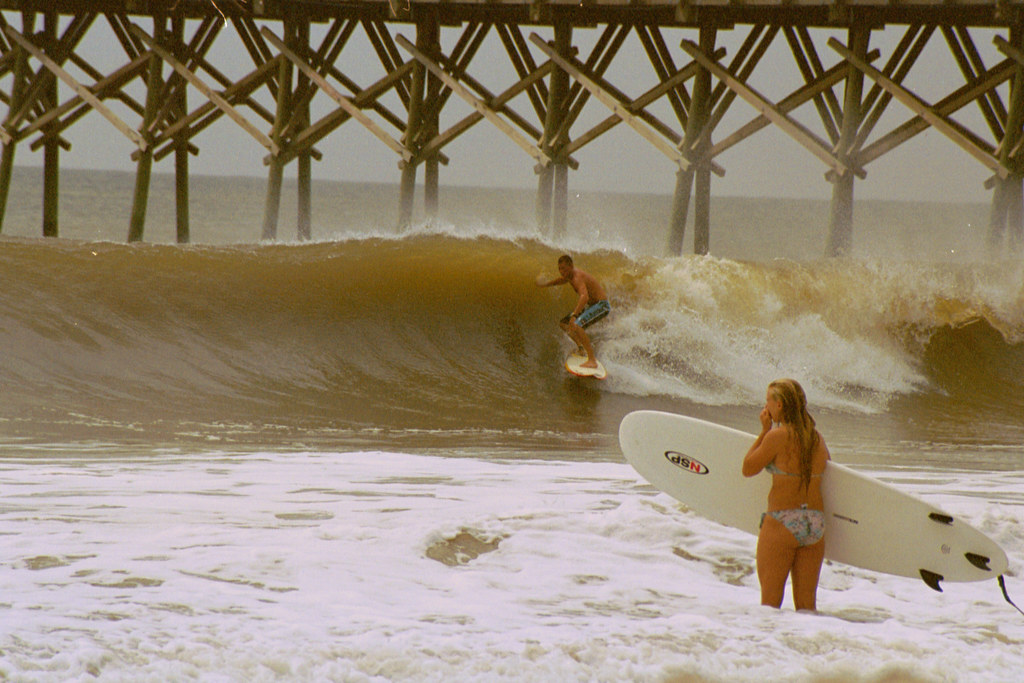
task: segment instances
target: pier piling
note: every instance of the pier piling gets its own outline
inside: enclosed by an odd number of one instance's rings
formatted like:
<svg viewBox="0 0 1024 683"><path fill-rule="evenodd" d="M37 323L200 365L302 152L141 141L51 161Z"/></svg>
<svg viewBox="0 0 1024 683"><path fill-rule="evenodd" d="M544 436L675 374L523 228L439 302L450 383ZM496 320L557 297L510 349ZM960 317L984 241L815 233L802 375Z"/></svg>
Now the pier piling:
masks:
<svg viewBox="0 0 1024 683"><path fill-rule="evenodd" d="M840 131L837 145L838 159L846 169L841 173L829 175L833 183L827 252L828 256L845 256L852 249L855 169L857 164L854 147L858 132L862 123L861 110L864 78L863 73L851 64L846 77L845 94L840 119ZM857 56L866 61L870 37L871 27L865 25L851 28L849 32L849 42L851 49Z"/></svg>

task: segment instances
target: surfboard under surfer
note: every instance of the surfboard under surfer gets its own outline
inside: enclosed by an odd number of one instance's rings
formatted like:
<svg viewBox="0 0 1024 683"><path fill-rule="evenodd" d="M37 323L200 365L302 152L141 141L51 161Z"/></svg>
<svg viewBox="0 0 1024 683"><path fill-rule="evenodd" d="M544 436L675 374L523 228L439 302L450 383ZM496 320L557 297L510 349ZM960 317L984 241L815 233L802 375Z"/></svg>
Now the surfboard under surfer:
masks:
<svg viewBox="0 0 1024 683"><path fill-rule="evenodd" d="M605 290L595 277L583 270L575 267L572 258L568 255L561 255L557 263L559 276L549 280L542 275L537 278L536 285L542 287L570 284L579 296L572 311L559 322L560 328L587 354L587 359L581 366L588 368L597 368L597 361L593 346L585 329L594 323L606 317L611 310L609 301Z"/></svg>

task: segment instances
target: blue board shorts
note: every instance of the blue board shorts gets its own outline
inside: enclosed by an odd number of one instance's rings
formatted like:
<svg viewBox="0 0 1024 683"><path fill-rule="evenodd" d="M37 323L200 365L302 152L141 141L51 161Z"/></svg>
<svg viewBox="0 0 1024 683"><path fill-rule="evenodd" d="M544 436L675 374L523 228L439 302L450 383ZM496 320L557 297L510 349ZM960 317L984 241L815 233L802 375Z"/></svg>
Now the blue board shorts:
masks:
<svg viewBox="0 0 1024 683"><path fill-rule="evenodd" d="M610 304L608 300L600 300L586 307L576 319L576 324L583 328L585 328L602 319L610 313ZM570 313L561 320L562 323L568 324L572 313Z"/></svg>

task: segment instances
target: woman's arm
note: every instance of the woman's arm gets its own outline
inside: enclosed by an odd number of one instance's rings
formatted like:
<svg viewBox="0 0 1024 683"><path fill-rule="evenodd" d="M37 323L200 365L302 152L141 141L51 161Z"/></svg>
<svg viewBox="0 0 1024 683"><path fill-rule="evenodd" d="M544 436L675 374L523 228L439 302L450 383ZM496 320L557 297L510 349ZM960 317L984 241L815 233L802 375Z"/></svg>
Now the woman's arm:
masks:
<svg viewBox="0 0 1024 683"><path fill-rule="evenodd" d="M773 430L771 417L766 407L761 412L759 416L762 428L760 433L746 454L742 464L742 474L746 477L754 476L763 470L777 456L779 445L779 437L783 437L780 431Z"/></svg>

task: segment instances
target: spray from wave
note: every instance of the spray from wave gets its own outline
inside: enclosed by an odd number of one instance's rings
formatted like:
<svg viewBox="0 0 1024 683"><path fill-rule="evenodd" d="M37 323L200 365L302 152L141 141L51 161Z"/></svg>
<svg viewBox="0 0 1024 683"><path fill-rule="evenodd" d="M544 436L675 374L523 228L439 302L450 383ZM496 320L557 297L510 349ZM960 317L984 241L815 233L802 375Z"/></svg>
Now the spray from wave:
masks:
<svg viewBox="0 0 1024 683"><path fill-rule="evenodd" d="M824 405L851 410L881 410L894 397L917 393L959 391L948 368L985 362L987 368L1019 362L1024 321L1024 294L1020 267L981 269L965 265L873 264L845 261L745 263L711 258L685 258L650 262L643 277L630 278L623 288L629 306L621 328L628 332L614 341L614 352L638 361L633 367L652 392L670 388L704 402L742 402L778 375L799 377ZM989 330L996 339L982 358L966 355L955 343L944 352L934 345L936 338L971 339L978 328ZM987 377L981 393L1001 392L1004 372Z"/></svg>

